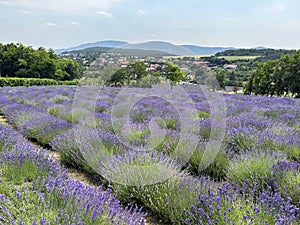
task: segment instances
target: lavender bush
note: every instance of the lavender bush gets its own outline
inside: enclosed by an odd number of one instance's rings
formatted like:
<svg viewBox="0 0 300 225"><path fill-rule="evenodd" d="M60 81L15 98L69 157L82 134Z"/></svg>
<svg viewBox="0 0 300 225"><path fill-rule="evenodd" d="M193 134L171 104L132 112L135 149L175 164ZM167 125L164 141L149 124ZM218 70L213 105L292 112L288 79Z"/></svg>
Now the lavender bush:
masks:
<svg viewBox="0 0 300 225"><path fill-rule="evenodd" d="M113 133L100 129L80 129L74 128L56 136L50 143L53 150L59 152L61 159L63 164L70 165L74 167L79 167L90 173L94 173L93 165L90 164L92 160L87 161L88 157L96 157L96 159L102 155L107 155L119 153L123 151L125 147L119 141Z"/></svg>
<svg viewBox="0 0 300 225"><path fill-rule="evenodd" d="M234 224L262 224L280 224L284 225L289 224L294 224L298 221L296 216L299 212L299 208L295 207L291 202L281 197L280 193L273 193L268 190L262 192L258 189L256 189L256 185L252 185L248 187L244 183L243 188L249 189L256 193L255 199L252 194L248 195L240 194L244 191L225 183L222 187L219 187L217 191L210 190L205 194L200 195L197 199L197 203L192 205L190 209L185 211L189 217L185 222L185 224L194 225L215 224L225 225Z"/></svg>
<svg viewBox="0 0 300 225"><path fill-rule="evenodd" d="M229 164L227 172L226 171L227 180L234 182L242 186L245 181L248 185L253 184L257 184L262 190L266 184L267 184L268 180L271 176L272 168L277 162L282 161L286 159L285 155L281 153L271 151L263 152L255 151L251 151L234 157Z"/></svg>
<svg viewBox="0 0 300 225"><path fill-rule="evenodd" d="M205 165L204 160L205 160L203 156L204 156L206 144L205 143L201 143L198 148L194 151L189 161L188 167L189 171L190 171L197 175L205 175L218 180L224 180L226 175L226 172L228 168L230 155L223 149L217 152L216 156L208 166L204 168L202 167Z"/></svg>
<svg viewBox="0 0 300 225"><path fill-rule="evenodd" d="M270 177L270 182L273 188L277 191L281 192L282 196L286 198L299 207L300 207L300 163L294 162L288 162L280 161L282 162L278 162L278 164L274 165L271 178Z"/></svg>

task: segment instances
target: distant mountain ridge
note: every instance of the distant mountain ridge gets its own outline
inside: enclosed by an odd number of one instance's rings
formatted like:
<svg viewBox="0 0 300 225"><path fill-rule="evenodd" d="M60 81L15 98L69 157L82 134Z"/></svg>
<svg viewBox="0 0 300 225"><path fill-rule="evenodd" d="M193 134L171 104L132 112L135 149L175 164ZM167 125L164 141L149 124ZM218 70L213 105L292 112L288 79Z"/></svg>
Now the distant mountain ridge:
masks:
<svg viewBox="0 0 300 225"><path fill-rule="evenodd" d="M173 44L168 42L160 41L150 41L148 42L136 44L131 44L129 43L125 45L121 46L121 48L132 49L150 50L161 51L169 53L173 55L194 55L195 53L186 48L182 47L183 46Z"/></svg>
<svg viewBox="0 0 300 225"><path fill-rule="evenodd" d="M107 40L105 41L100 41L92 43L87 43L79 45L80 46L71 47L64 49L57 49L53 51L57 54L59 54L63 52L67 52L71 51L80 50L93 47L102 47L117 48L127 44L129 43L122 41Z"/></svg>
<svg viewBox="0 0 300 225"><path fill-rule="evenodd" d="M228 50L233 50L238 49L233 47L208 47L193 45L177 45L169 42L161 41L150 41L142 43L129 43L124 41L107 40L103 41L100 41L92 43L88 43L82 44L77 46L64 49L58 49L53 51L58 54L63 52L67 52L76 50L80 50L93 47L107 47L111 48L130 49L148 50L164 52L168 53L171 55L177 55L181 56L190 55L209 55L214 54Z"/></svg>
<svg viewBox="0 0 300 225"><path fill-rule="evenodd" d="M169 53L155 50L149 50L122 48L102 47L91 47L83 49L69 51L65 51L61 53L62 56L72 54L81 54L86 56L91 55L98 57L103 53L109 53L107 52L128 56L147 57L155 57L172 56L176 56Z"/></svg>
<svg viewBox="0 0 300 225"><path fill-rule="evenodd" d="M180 45L183 47L190 50L192 52L197 55L206 55L215 54L223 51L230 50L234 50L237 48L231 47L208 47L192 45Z"/></svg>

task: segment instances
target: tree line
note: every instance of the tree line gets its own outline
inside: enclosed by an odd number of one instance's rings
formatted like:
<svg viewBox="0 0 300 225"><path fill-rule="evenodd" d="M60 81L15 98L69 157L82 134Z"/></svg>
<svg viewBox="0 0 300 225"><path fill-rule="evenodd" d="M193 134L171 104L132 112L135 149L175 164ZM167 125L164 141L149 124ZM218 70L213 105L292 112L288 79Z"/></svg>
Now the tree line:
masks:
<svg viewBox="0 0 300 225"><path fill-rule="evenodd" d="M283 55L289 54L293 54L297 51L296 50L276 49L266 48L258 49L252 48L254 49L240 49L228 50L215 54L216 57L227 56L260 56L254 60L258 61L265 61L278 59Z"/></svg>
<svg viewBox="0 0 300 225"><path fill-rule="evenodd" d="M142 83L143 84L147 86L151 86L152 84L156 84L160 83L160 76L170 81L172 86L185 78L185 73L176 65L170 62L165 63L157 70L153 72L148 72L145 63L141 61L137 61L129 64L125 67L121 68L116 71L106 80L106 84L110 85L112 84L117 86L117 84L124 85L124 84L128 85L132 84L140 87Z"/></svg>
<svg viewBox="0 0 300 225"><path fill-rule="evenodd" d="M52 49L47 51L44 47L40 47L36 50L29 46L25 46L19 43L15 44L16 43L2 44L0 42L0 77L7 77L30 78L44 78L58 80L71 80L80 78L82 76L82 72L81 68L78 63L70 59L65 58L59 59Z"/></svg>
<svg viewBox="0 0 300 225"><path fill-rule="evenodd" d="M289 95L293 97L300 97L300 51L293 54L289 54L281 56L280 59L257 63L256 67L250 77L246 85L244 90L245 94L250 94L274 96L274 95L278 96Z"/></svg>

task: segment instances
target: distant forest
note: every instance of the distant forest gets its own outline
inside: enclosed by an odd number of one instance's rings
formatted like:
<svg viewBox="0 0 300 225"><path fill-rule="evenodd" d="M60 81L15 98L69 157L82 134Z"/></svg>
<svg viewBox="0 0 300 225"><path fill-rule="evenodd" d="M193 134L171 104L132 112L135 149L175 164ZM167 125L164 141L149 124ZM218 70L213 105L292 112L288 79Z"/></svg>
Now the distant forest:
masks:
<svg viewBox="0 0 300 225"><path fill-rule="evenodd" d="M294 55L296 52L296 50L273 49L238 49L234 50L227 50L208 57L201 57L202 60L207 61L212 69L211 73L217 78L221 88L225 86L244 87L249 80L255 72L262 62L268 62L274 60L279 60L282 56L289 55ZM195 80L199 83L205 83L206 77L210 74L202 70L195 70ZM236 69L225 69L228 64L232 64L237 66ZM252 91L248 90L249 93L254 93L253 89L250 90Z"/></svg>
<svg viewBox="0 0 300 225"><path fill-rule="evenodd" d="M291 54L296 53L296 50L276 49L271 49L267 48L265 49L244 49L228 50L215 54L216 57L225 56L261 56L257 58L256 57L256 61L265 61L278 59L283 55L287 54Z"/></svg>

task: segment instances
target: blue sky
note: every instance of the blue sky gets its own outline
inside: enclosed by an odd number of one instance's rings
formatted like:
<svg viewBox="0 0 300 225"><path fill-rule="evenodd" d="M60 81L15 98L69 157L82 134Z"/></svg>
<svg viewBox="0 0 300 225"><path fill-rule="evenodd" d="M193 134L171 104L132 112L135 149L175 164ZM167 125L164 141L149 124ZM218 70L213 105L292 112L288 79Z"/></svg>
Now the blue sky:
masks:
<svg viewBox="0 0 300 225"><path fill-rule="evenodd" d="M215 0L111 0L0 0L0 43L18 42L36 47L41 46L55 48L63 48L90 42L105 40L121 40L134 43L152 40L160 40L167 41L177 44L194 44L202 46L218 46L249 47L264 46L277 48L300 49L300 5L299 0L229 0L225 1Z"/></svg>

